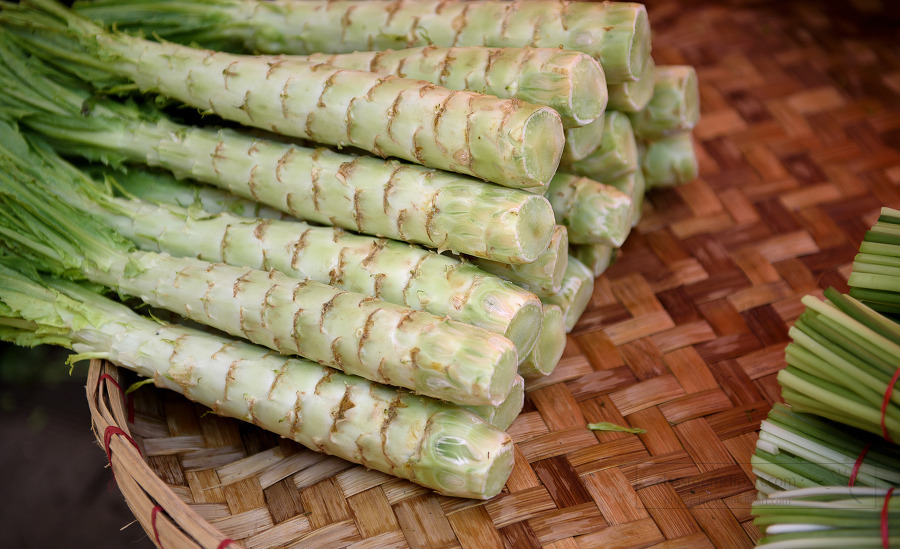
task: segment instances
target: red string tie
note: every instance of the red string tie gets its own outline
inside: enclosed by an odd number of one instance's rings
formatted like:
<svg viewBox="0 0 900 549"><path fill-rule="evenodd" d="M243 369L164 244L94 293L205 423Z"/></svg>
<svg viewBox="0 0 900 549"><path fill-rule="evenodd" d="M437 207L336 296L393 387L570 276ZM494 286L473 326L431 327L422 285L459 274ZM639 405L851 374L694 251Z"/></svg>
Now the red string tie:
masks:
<svg viewBox="0 0 900 549"><path fill-rule="evenodd" d="M134 401L132 395L126 393L124 389L120 385L111 375L105 373L100 376L98 382L98 386L104 380L108 380L117 388L124 398L126 405L129 423L133 423L135 414Z"/></svg>
<svg viewBox="0 0 900 549"><path fill-rule="evenodd" d="M122 429L116 426L108 426L104 432L104 445L108 460L111 466L111 452L110 443L113 435L119 435L124 436L127 440L133 444L140 454L140 449L135 440L131 437Z"/></svg>
<svg viewBox="0 0 900 549"><path fill-rule="evenodd" d="M886 494L881 513L881 530L882 544L884 549L889 549L890 546L888 515L888 509L891 498L895 488L891 487Z"/></svg>
<svg viewBox="0 0 900 549"><path fill-rule="evenodd" d="M883 435L883 437L890 442L894 442L890 436L886 424L886 415L888 406L891 400L891 397L896 383L900 377L900 368L898 368L891 379L887 387L881 407L881 414L880 423Z"/></svg>
<svg viewBox="0 0 900 549"><path fill-rule="evenodd" d="M156 523L158 513L164 509L161 506L157 505L152 508L151 514L151 523L156 543L158 547L162 547L159 536Z"/></svg>
<svg viewBox="0 0 900 549"><path fill-rule="evenodd" d="M225 538L219 544L217 549L225 549L226 547L234 542L233 540L229 538Z"/></svg>
<svg viewBox="0 0 900 549"><path fill-rule="evenodd" d="M862 450L859 455L854 464L852 469L849 481L849 486L852 487L854 486L862 464L864 459L873 444L870 441Z"/></svg>

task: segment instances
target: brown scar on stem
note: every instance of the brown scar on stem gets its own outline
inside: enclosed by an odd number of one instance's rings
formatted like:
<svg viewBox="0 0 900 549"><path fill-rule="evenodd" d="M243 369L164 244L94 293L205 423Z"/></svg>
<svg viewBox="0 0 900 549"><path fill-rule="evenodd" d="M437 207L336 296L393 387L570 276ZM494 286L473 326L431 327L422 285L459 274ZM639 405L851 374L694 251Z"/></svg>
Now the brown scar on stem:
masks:
<svg viewBox="0 0 900 549"><path fill-rule="evenodd" d="M345 258L346 252L346 248L341 248L341 249L338 255L338 262L334 269L329 271L329 278L330 276L329 284L333 286L341 286L344 282L343 278L345 274L344 270L346 263Z"/></svg>
<svg viewBox="0 0 900 549"><path fill-rule="evenodd" d="M435 241L434 235L432 233L432 224L433 224L435 215L441 211L437 204L439 196L443 191L443 187L437 190L430 200L430 207L426 213L425 226L426 234L430 240Z"/></svg>
<svg viewBox="0 0 900 549"><path fill-rule="evenodd" d="M314 390L314 394L319 395L321 389L323 385L326 385L331 382L331 379L335 372L335 370L329 368L325 368L325 373L323 377L317 382Z"/></svg>
<svg viewBox="0 0 900 549"><path fill-rule="evenodd" d="M376 241L373 245L371 250L366 256L360 263L362 266L367 267L384 248L387 244L387 239L381 238Z"/></svg>
<svg viewBox="0 0 900 549"><path fill-rule="evenodd" d="M395 179L397 176L403 169L402 165L395 164L390 176L389 176L388 180L384 186L382 199L383 205L383 212L386 216L390 208L390 196L396 184Z"/></svg>
<svg viewBox="0 0 900 549"><path fill-rule="evenodd" d="M303 231L297 240L293 243L292 248L291 268L296 269L304 249L307 245L308 236L312 229L310 228Z"/></svg>
<svg viewBox="0 0 900 549"><path fill-rule="evenodd" d="M412 284L421 274L420 267L426 261L429 256L424 254L417 260L415 265L409 270L409 276L405 285L401 293L403 297L404 305L408 306L409 300L407 294Z"/></svg>
<svg viewBox="0 0 900 549"><path fill-rule="evenodd" d="M389 456L387 441L387 432L391 425L398 418L398 409L406 407L402 402L403 393L399 393L390 403L385 413L385 417L381 426L380 431L382 454L389 467L390 472L393 474L396 469L396 465Z"/></svg>
<svg viewBox="0 0 900 549"><path fill-rule="evenodd" d="M324 328L325 320L327 315L334 306L336 300L342 295L349 293L344 291L338 291L326 302L322 305L320 316L319 329L320 333L326 333Z"/></svg>
<svg viewBox="0 0 900 549"><path fill-rule="evenodd" d="M232 70L233 66L240 63L238 60L234 60L229 63L225 67L222 72L223 78L224 90L229 90L228 86L229 78L238 75L239 73Z"/></svg>
<svg viewBox="0 0 900 549"><path fill-rule="evenodd" d="M383 273L380 273L375 276L374 289L374 295L380 298L382 290L383 283L387 275Z"/></svg>
<svg viewBox="0 0 900 549"><path fill-rule="evenodd" d="M433 119L432 126L432 130L435 137L435 143L440 150L442 155L446 156L448 153L447 149L441 141L439 137L439 128L441 120L447 109L448 105L459 92L457 91L450 91L442 102L441 102Z"/></svg>
<svg viewBox="0 0 900 549"><path fill-rule="evenodd" d="M360 363L364 363L362 356L362 351L365 344L370 336L370 333L375 322L375 315L384 309L379 307L372 311L366 318L360 338L358 342L357 351L357 356Z"/></svg>
<svg viewBox="0 0 900 549"><path fill-rule="evenodd" d="M355 404L352 399L352 389L350 385L347 385L343 396L339 404L338 409L332 412L333 422L331 428L331 433L335 433L337 430L337 423L345 419L346 412L355 407Z"/></svg>
<svg viewBox="0 0 900 549"><path fill-rule="evenodd" d="M218 161L226 159L226 155L222 153L227 147L224 141L220 138L210 156L211 160L211 166L218 177L222 175L218 167Z"/></svg>

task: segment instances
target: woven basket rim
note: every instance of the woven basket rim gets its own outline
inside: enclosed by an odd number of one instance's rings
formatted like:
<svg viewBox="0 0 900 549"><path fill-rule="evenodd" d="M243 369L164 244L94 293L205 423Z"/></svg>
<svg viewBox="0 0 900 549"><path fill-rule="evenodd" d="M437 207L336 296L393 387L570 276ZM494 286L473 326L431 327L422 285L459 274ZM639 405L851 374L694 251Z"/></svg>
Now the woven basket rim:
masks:
<svg viewBox="0 0 900 549"><path fill-rule="evenodd" d="M118 367L105 360L91 359L86 384L86 394L92 421L92 430L98 442L107 454L115 480L130 509L152 542L162 549L184 548L189 549L199 548L234 549L243 546L232 540L190 508L148 465L129 427L127 405Z"/></svg>

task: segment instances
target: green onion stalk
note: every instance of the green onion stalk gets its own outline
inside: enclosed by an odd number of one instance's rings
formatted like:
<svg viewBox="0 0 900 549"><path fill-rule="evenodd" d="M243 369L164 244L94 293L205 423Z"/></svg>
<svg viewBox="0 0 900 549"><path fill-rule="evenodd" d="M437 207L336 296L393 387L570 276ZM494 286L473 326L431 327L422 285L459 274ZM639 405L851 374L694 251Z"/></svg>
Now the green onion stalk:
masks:
<svg viewBox="0 0 900 549"><path fill-rule="evenodd" d="M544 197L406 163L309 148L229 129L179 124L153 104L116 101L96 96L95 91L21 51L5 34L0 34L0 106L29 130L40 134L61 153L119 165L125 162L148 164L228 190L238 195L303 220L470 255L504 263L526 263L536 261L549 245L555 223L551 206Z"/></svg>
<svg viewBox="0 0 900 549"><path fill-rule="evenodd" d="M852 297L831 289L825 290L826 302L808 295L802 299L806 309L789 331L792 341L785 350L787 366L777 374L783 398L797 412L814 414L830 420L872 433L891 441L900 439L900 392L893 390L900 361L900 326Z"/></svg>
<svg viewBox="0 0 900 549"><path fill-rule="evenodd" d="M483 499L491 498L501 490L513 466L513 443L507 434L460 407L345 374L304 359L286 357L249 343L147 318L83 286L38 274L28 265L4 255L0 259L0 339L24 346L51 344L73 349L72 361L93 358L106 359L150 379L156 386L172 390L212 409L217 414L246 421L315 450L340 457L370 468L416 482L446 495Z"/></svg>
<svg viewBox="0 0 900 549"><path fill-rule="evenodd" d="M237 0L144 0L138 4L124 0L101 0L78 3L76 9L88 16L122 28L160 36L172 41L255 52L301 54L321 52L334 53L395 49L432 45L443 47L468 46L556 48L583 52L595 58L602 66L610 83L635 80L641 75L651 51L649 19L644 5L624 2L561 2L554 0L529 0L510 3L485 0L468 1L452 0L343 0L324 2Z"/></svg>
<svg viewBox="0 0 900 549"><path fill-rule="evenodd" d="M757 487L763 494L770 494L774 491L829 486L865 486L883 488L900 486L900 448L875 435L813 415L794 412L790 407L777 402L761 425L755 454L750 459L757 478Z"/></svg>
<svg viewBox="0 0 900 549"><path fill-rule="evenodd" d="M799 489L775 492L753 504L754 523L763 534L757 545L769 549L824 549L828 548L881 549L885 547L896 547L900 542L900 494L894 495L889 489L869 487L843 487L832 486Z"/></svg>
<svg viewBox="0 0 900 549"><path fill-rule="evenodd" d="M326 365L385 384L408 388L418 393L462 404L499 404L508 396L516 375L517 355L515 345L505 337L473 326L309 280L300 280L274 270L266 271L142 251L97 219L71 206L47 188L69 185L67 172L24 160L28 155L11 152L0 160L0 241L7 250L24 257L46 272L90 281L238 337L242 337L284 354L297 354ZM4 138L2 143L7 149L16 143Z"/></svg>
<svg viewBox="0 0 900 549"><path fill-rule="evenodd" d="M466 91L450 90L425 81L351 70L275 56L240 55L148 40L105 28L51 0L27 0L19 4L0 3L0 26L31 52L101 88L132 89L157 94L233 122L287 136L340 147L355 147L383 157L394 157L441 170L462 173L510 187L525 188L546 185L558 166L564 141L562 123L556 111L548 107Z"/></svg>
<svg viewBox="0 0 900 549"><path fill-rule="evenodd" d="M853 263L853 270L848 280L850 295L858 299L873 309L895 318L900 311L900 211L884 206L876 223L866 234Z"/></svg>

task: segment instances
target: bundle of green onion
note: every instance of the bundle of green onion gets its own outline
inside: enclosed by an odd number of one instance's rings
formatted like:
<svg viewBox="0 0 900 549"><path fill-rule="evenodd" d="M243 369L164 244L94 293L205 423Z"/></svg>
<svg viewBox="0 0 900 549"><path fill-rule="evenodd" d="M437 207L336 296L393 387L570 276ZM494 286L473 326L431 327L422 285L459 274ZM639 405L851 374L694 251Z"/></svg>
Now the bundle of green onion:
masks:
<svg viewBox="0 0 900 549"><path fill-rule="evenodd" d="M825 292L826 302L807 295L803 301L807 308L789 332L793 340L786 348L787 367L777 374L784 400L798 412L811 413L879 435L890 441L900 437L900 395L892 390L900 364L900 326L851 297L830 289Z"/></svg>
<svg viewBox="0 0 900 549"><path fill-rule="evenodd" d="M798 413L784 404L776 403L761 426L755 454L750 459L757 478L756 485L760 493L768 495L781 490L830 486L866 486L884 488L900 485L900 448L873 434L853 429L814 415Z"/></svg>
<svg viewBox="0 0 900 549"><path fill-rule="evenodd" d="M887 314L900 314L900 210L884 207L876 223L866 234L853 263L853 271L848 280L851 295L875 310Z"/></svg>
<svg viewBox="0 0 900 549"><path fill-rule="evenodd" d="M862 487L844 487L835 486L792 490L773 493L753 505L754 523L765 534L757 543L769 549L823 549L827 548L882 549L900 545L900 495L893 495L893 489Z"/></svg>

